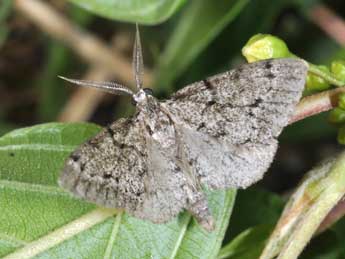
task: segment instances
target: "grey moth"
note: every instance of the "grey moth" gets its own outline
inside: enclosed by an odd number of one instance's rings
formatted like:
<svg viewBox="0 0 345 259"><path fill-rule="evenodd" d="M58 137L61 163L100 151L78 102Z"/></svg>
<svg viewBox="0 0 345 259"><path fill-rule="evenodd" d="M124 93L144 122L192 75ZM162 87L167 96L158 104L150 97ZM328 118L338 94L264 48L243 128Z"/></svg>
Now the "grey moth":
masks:
<svg viewBox="0 0 345 259"><path fill-rule="evenodd" d="M73 152L67 160L59 180L59 185L77 196L101 206L112 208L122 208L132 216L158 223L164 223L170 220L183 210L189 211L203 228L211 231L215 224L204 193L203 188L214 189L245 188L261 179L273 160L277 147L277 138L287 124L302 93L304 87L307 70L306 62L293 58L267 60L243 65L237 68L186 86L164 101L160 101L154 97L149 89L143 87L142 77L143 63L139 34L137 29L133 61L134 73L137 91L133 92L129 88L113 82L95 82L62 78L72 83L80 85L99 88L114 94L128 94L132 96L136 107L136 112L132 117L115 121Z"/></svg>

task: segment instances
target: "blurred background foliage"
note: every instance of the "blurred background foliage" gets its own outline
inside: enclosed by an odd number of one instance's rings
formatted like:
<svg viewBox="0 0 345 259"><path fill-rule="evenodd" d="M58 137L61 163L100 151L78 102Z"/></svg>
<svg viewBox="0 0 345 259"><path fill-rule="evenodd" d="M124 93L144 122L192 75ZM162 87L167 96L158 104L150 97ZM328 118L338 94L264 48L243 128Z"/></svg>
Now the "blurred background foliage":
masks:
<svg viewBox="0 0 345 259"><path fill-rule="evenodd" d="M102 1L111 4L107 7L97 5L98 1L70 1L51 0L44 2L79 28L88 32L120 52L130 63L134 31L133 22L138 21L140 25L145 64L153 78L148 86L153 88L157 97L164 98L185 85L219 72L227 70L245 61L241 54L241 49L251 36L257 33L268 33L276 35L283 39L293 53L315 64L328 64L335 58L345 58L344 46L338 43L314 22L319 17L313 17L313 9L321 5L326 6L345 20L345 2L340 0L321 1L317 0L279 0L273 1L265 0L161 1L160 5L154 7L154 1L120 1L123 6L116 12L109 12L112 1ZM16 128L59 120L62 110L77 90L56 77L62 75L82 79L89 69L98 66L80 58L68 43L43 29L25 15L20 5L21 1L1 0L0 5L0 135ZM279 216L287 193L295 186L305 172L322 159L335 153L340 148L336 140L336 130L327 121L327 114L320 114L287 127L280 138L280 147L274 163L263 181L248 190L239 192L231 221L231 225L224 242L228 242L237 236L239 240L228 249L236 248L236 256L223 258L254 258L261 250L256 246L244 249L242 253L237 254L242 243L251 238L251 233L261 233L254 235L258 243L266 239L272 226ZM301 258L345 258L345 249L343 245L345 229L345 220L341 221L312 241ZM87 120L101 125L105 125L122 116L129 114L134 111L128 99L105 95L95 106ZM117 21L107 19L102 17L114 17ZM120 81L115 75L112 80ZM94 13L85 10L90 8Z"/></svg>

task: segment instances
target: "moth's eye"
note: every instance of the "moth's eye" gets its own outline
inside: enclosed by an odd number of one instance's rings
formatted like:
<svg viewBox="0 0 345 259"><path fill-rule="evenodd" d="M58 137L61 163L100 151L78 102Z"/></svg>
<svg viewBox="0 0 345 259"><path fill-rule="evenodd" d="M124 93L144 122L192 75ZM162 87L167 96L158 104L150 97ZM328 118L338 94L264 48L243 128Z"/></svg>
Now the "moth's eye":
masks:
<svg viewBox="0 0 345 259"><path fill-rule="evenodd" d="M143 91L148 95L153 95L153 90L150 88L144 88Z"/></svg>
<svg viewBox="0 0 345 259"><path fill-rule="evenodd" d="M135 106L136 106L137 103L133 97L131 99L131 104Z"/></svg>

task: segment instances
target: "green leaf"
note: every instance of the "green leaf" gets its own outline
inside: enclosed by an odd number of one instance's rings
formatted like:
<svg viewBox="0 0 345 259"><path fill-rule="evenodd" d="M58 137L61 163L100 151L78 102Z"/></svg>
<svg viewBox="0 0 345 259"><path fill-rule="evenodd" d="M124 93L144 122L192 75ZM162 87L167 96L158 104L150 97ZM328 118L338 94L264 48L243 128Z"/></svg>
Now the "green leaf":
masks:
<svg viewBox="0 0 345 259"><path fill-rule="evenodd" d="M7 18L10 14L12 7L12 0L2 0L0 4L0 22L2 22L7 19Z"/></svg>
<svg viewBox="0 0 345 259"><path fill-rule="evenodd" d="M273 225L260 225L255 227L247 229L241 233L236 237L228 244L223 247L222 248L218 256L218 259L248 259L259 258L260 254L264 247L266 240L269 236L273 228Z"/></svg>
<svg viewBox="0 0 345 259"><path fill-rule="evenodd" d="M57 176L67 155L79 144L99 130L97 126L90 124L75 124L71 126L53 123L14 131L0 138L0 245L0 256L31 243L38 238L84 214L95 206L74 199L57 187L56 182Z"/></svg>
<svg viewBox="0 0 345 259"><path fill-rule="evenodd" d="M0 137L6 133L7 133L13 130L18 127L15 124L9 123L3 121L3 117L2 119L0 114Z"/></svg>
<svg viewBox="0 0 345 259"><path fill-rule="evenodd" d="M211 192L207 191L207 196L216 224L216 230L210 233L202 229L192 218L189 213L183 213L167 224L158 225L131 217L124 213L118 213L114 210L98 208L96 206L74 198L57 186L57 178L67 156L77 146L98 132L100 128L92 124L80 123L67 124L57 123L51 123L13 131L0 139L0 257L5 256L9 258L71 258L214 258L218 254L234 203L235 195L235 190Z"/></svg>
<svg viewBox="0 0 345 259"><path fill-rule="evenodd" d="M244 231L252 227L259 225L274 224L278 220L284 206L284 202L281 197L274 193L255 187L247 189L238 191L235 206L231 218L232 225L229 231L229 237L227 234L227 241L231 240Z"/></svg>
<svg viewBox="0 0 345 259"><path fill-rule="evenodd" d="M4 21L5 21L10 14L12 7L12 0L2 0L0 4L0 48L5 41L8 35L9 31L9 30L7 27L7 26Z"/></svg>
<svg viewBox="0 0 345 259"><path fill-rule="evenodd" d="M187 0L127 0L125 1L119 0L71 0L70 1L77 5L90 11L91 12L104 17L117 20L133 22L137 22L145 24L155 24L160 23L167 19L175 13Z"/></svg>
<svg viewBox="0 0 345 259"><path fill-rule="evenodd" d="M165 51L162 56L157 74L157 85L166 84L166 85L171 84L174 79L181 74L196 57L222 30L226 25L237 17L237 16L249 1L247 0L220 0L216 1L201 0L191 2L189 6L185 9L179 22L170 39ZM200 24L199 27L195 25Z"/></svg>
<svg viewBox="0 0 345 259"><path fill-rule="evenodd" d="M37 86L40 93L40 97L38 107L38 111L41 121L49 121L54 120L57 116L67 98L66 93L67 88L63 84L62 80L57 79L57 75L65 74L64 73L69 62L68 57L70 54L69 50L60 43L55 41L50 41L47 47L47 60L45 65L37 82Z"/></svg>

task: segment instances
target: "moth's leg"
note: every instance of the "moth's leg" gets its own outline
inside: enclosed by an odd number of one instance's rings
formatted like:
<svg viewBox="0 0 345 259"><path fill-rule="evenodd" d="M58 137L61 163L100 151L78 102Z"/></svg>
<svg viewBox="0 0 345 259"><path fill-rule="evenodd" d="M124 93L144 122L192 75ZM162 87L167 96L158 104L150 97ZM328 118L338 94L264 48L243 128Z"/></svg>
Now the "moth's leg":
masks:
<svg viewBox="0 0 345 259"><path fill-rule="evenodd" d="M214 230L215 226L214 225L214 220L209 210L207 200L205 196L202 192L196 192L192 193L193 197L189 197L188 202L187 208L186 209L194 216L197 221L202 227L208 231L210 231Z"/></svg>

